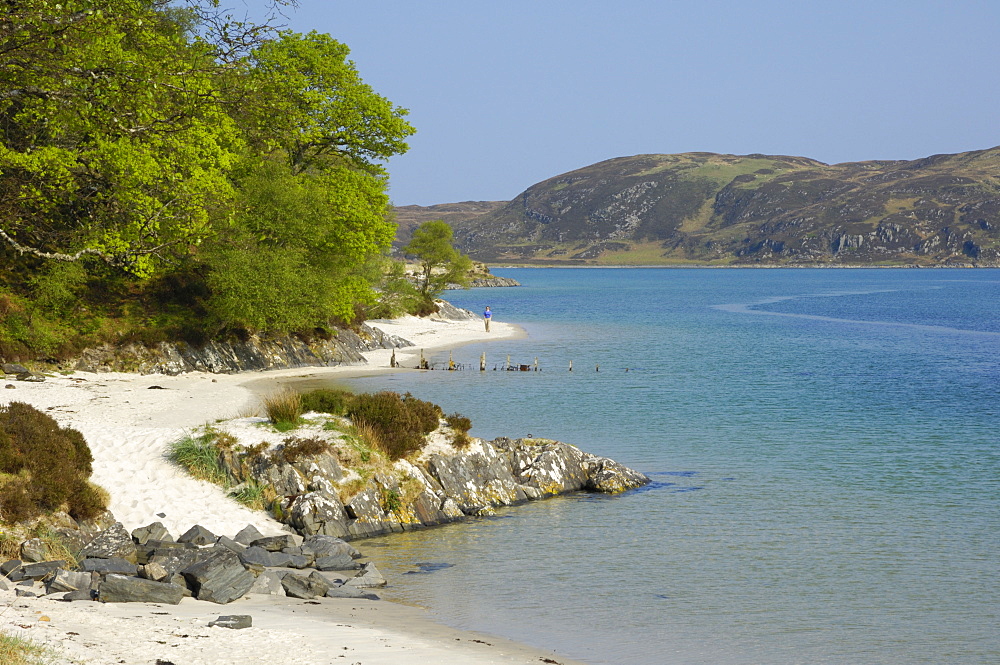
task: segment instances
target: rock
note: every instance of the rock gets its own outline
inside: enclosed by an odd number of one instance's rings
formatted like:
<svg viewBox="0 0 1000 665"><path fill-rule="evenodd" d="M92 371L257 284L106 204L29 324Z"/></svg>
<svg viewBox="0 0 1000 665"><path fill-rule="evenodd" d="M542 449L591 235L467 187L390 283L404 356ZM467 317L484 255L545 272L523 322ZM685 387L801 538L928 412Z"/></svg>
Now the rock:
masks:
<svg viewBox="0 0 1000 665"><path fill-rule="evenodd" d="M17 374L16 379L19 381L30 382L43 382L47 379L44 375L36 373L28 372L25 372Z"/></svg>
<svg viewBox="0 0 1000 665"><path fill-rule="evenodd" d="M218 546L223 547L237 554L238 554L247 549L247 546L239 543L225 536L220 536L215 544Z"/></svg>
<svg viewBox="0 0 1000 665"><path fill-rule="evenodd" d="M285 596L286 594L282 584L282 576L273 571L265 571L259 575L247 593L249 594L270 595Z"/></svg>
<svg viewBox="0 0 1000 665"><path fill-rule="evenodd" d="M366 522L376 522L383 521L385 516L385 512L382 507L382 493L377 489L373 487L362 491L355 495L344 507L349 518Z"/></svg>
<svg viewBox="0 0 1000 665"><path fill-rule="evenodd" d="M44 561L48 555L48 548L44 542L38 538L32 538L21 543L20 550L21 560L31 563Z"/></svg>
<svg viewBox="0 0 1000 665"><path fill-rule="evenodd" d="M3 577L0 577L0 590L1 590L5 591L10 589L7 583Z"/></svg>
<svg viewBox="0 0 1000 665"><path fill-rule="evenodd" d="M141 578L157 581L164 581L169 575L169 573L164 566L156 562L152 562L139 567L138 573Z"/></svg>
<svg viewBox="0 0 1000 665"><path fill-rule="evenodd" d="M74 572L66 570L57 570L47 586L47 593L76 591L83 589L89 591L92 587L93 581L93 577L90 573L84 572Z"/></svg>
<svg viewBox="0 0 1000 665"><path fill-rule="evenodd" d="M195 525L177 539L178 543L191 543L200 546L205 546L215 543L218 537L206 528L200 525Z"/></svg>
<svg viewBox="0 0 1000 665"><path fill-rule="evenodd" d="M252 525L248 525L235 535L234 541L245 546L249 546L254 541L265 537Z"/></svg>
<svg viewBox="0 0 1000 665"><path fill-rule="evenodd" d="M5 387L5 389L16 389L16 386L13 384L6 384Z"/></svg>
<svg viewBox="0 0 1000 665"><path fill-rule="evenodd" d="M26 589L18 587L19 588L15 588L15 597L36 597L39 595L33 591Z"/></svg>
<svg viewBox="0 0 1000 665"><path fill-rule="evenodd" d="M360 588L370 588L386 586L387 581L373 564L369 562L363 565L361 571L357 576L346 581L344 586Z"/></svg>
<svg viewBox="0 0 1000 665"><path fill-rule="evenodd" d="M215 621L211 621L208 625L212 627L216 626L233 629L242 629L252 627L252 617L249 615L224 615L219 617Z"/></svg>
<svg viewBox="0 0 1000 665"><path fill-rule="evenodd" d="M23 570L23 562L18 559L11 559L0 565L0 573L12 581L17 582L24 579Z"/></svg>
<svg viewBox="0 0 1000 665"><path fill-rule="evenodd" d="M245 569L237 555L223 548L212 551L209 556L185 568L181 572L196 599L225 604L243 596L253 584L255 577Z"/></svg>
<svg viewBox="0 0 1000 665"><path fill-rule="evenodd" d="M40 580L60 569L65 569L68 563L63 560L50 561L27 564L22 566L21 570L25 579Z"/></svg>
<svg viewBox="0 0 1000 665"><path fill-rule="evenodd" d="M118 557L107 558L109 559L93 558L84 559L80 564L80 569L85 572L96 572L101 575L114 574L129 576L135 576L137 573L137 565L125 559Z"/></svg>
<svg viewBox="0 0 1000 665"><path fill-rule="evenodd" d="M201 559L205 557L205 553L197 549L169 549L165 550L155 550L153 554L149 559L146 565L152 563L156 563L160 565L167 571L169 575L173 575L194 564Z"/></svg>
<svg viewBox="0 0 1000 665"><path fill-rule="evenodd" d="M251 542L251 546L259 547L271 552L281 552L284 548L295 547L301 542L301 536L298 542L292 534L284 534L284 535L259 538Z"/></svg>
<svg viewBox="0 0 1000 665"><path fill-rule="evenodd" d="M612 494L619 493L646 485L651 481L647 476L610 459L601 457L592 456L585 464L588 474L588 480L584 488L589 490Z"/></svg>
<svg viewBox="0 0 1000 665"><path fill-rule="evenodd" d="M321 492L311 492L295 498L289 508L289 524L301 533L307 536L318 534L340 537L348 535L347 525L349 518L342 504Z"/></svg>
<svg viewBox="0 0 1000 665"><path fill-rule="evenodd" d="M371 592L368 592L356 587L346 586L332 586L327 592L326 597L333 598L348 598L359 599L380 600L379 596Z"/></svg>
<svg viewBox="0 0 1000 665"><path fill-rule="evenodd" d="M4 374L10 374L15 375L25 373L30 371L23 366L19 364L13 363L4 363L1 367Z"/></svg>
<svg viewBox="0 0 1000 665"><path fill-rule="evenodd" d="M183 587L173 584L144 579L138 577L110 574L102 581L98 593L98 597L101 602L144 602L168 604L178 604L184 595Z"/></svg>
<svg viewBox="0 0 1000 665"><path fill-rule="evenodd" d="M61 599L65 601L94 601L97 597L97 592L90 588L84 588L86 589L81 589L70 591L64 594Z"/></svg>
<svg viewBox="0 0 1000 665"><path fill-rule="evenodd" d="M274 561L273 553L266 550L258 546L251 546L239 554L240 561L245 565L257 565L267 567L274 567L277 565Z"/></svg>
<svg viewBox="0 0 1000 665"><path fill-rule="evenodd" d="M308 576L293 573L289 573L283 576L281 582L287 596L302 599L312 599L318 597L325 596L331 586L330 582L318 572L314 571Z"/></svg>
<svg viewBox="0 0 1000 665"><path fill-rule="evenodd" d="M360 565L349 556L342 554L334 555L319 557L314 561L314 567L321 571L333 571L348 570L360 568Z"/></svg>
<svg viewBox="0 0 1000 665"><path fill-rule="evenodd" d="M151 524L134 530L131 533L132 538L136 544L142 545L147 544L150 540L159 541L173 542L173 538L169 533L165 526L160 522L155 522Z"/></svg>
<svg viewBox="0 0 1000 665"><path fill-rule="evenodd" d="M346 556L352 559L362 558L362 554L354 547L342 539L326 535L318 534L307 537L299 548L302 553L308 555L310 554L317 558L323 556Z"/></svg>
<svg viewBox="0 0 1000 665"><path fill-rule="evenodd" d="M137 554L136 545L132 540L131 536L120 522L115 522L112 526L98 534L80 553L80 557L95 558L112 558L116 557L126 559L130 561L136 561Z"/></svg>

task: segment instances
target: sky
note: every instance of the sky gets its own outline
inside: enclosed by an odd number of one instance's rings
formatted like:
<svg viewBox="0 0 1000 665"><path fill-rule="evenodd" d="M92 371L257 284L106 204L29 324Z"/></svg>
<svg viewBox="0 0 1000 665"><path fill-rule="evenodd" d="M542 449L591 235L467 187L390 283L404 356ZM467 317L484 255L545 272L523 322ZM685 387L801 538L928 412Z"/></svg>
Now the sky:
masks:
<svg viewBox="0 0 1000 665"><path fill-rule="evenodd" d="M325 32L347 45L362 79L381 95L406 109L417 132L409 141L409 152L389 159L390 197L395 205L512 199L535 183L607 159L638 154L701 151L737 154L757 153L804 156L830 163L876 159L907 159L1000 146L1000 0L604 0L301 0L281 21L294 32ZM227 0L234 13L261 20L266 0Z"/></svg>

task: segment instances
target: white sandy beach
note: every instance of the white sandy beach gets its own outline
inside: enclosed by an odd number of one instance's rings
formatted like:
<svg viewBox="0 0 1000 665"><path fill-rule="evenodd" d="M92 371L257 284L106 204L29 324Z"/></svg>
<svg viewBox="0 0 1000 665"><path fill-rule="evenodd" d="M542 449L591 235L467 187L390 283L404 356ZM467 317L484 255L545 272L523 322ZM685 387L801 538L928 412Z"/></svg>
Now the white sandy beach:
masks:
<svg viewBox="0 0 1000 665"><path fill-rule="evenodd" d="M305 663L400 664L572 663L565 658L498 639L444 628L430 621L421 610L379 601L326 599L322 602L255 596L222 606L186 598L178 607L137 604L110 605L15 597L12 591L0 591L0 630L22 635L53 649L53 662L193 665L231 662L300 665ZM94 455L93 480L111 493L110 511L130 530L159 520L176 536L198 523L217 534L231 536L250 523L266 534L282 533L284 526L265 515L242 507L213 485L193 479L164 459L165 447L192 429L217 420L231 418L256 408L265 381L277 385L290 379L348 376L389 370L390 349L366 353L367 365L221 375L194 373L179 376L81 373L49 377L44 383L4 382L16 388L0 390L0 403L23 401L51 414L60 424L82 431ZM407 317L399 320L369 322L374 327L412 341L416 346L396 350L397 361L404 367L415 367L421 351L437 351L475 342L522 337L520 328L494 320L491 333L485 333L481 320L443 321ZM255 625L248 629L208 628L208 622L224 614L251 614Z"/></svg>

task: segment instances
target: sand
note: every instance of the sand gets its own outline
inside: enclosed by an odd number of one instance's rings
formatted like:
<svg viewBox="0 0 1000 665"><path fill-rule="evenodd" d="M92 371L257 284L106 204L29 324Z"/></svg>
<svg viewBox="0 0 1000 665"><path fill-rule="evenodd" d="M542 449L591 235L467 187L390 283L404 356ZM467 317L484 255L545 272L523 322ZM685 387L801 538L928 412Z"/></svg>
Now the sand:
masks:
<svg viewBox="0 0 1000 665"><path fill-rule="evenodd" d="M497 638L449 629L430 620L422 610L386 602L326 599L321 602L254 596L224 606L188 599L177 605L70 603L47 598L16 598L12 589L0 592L0 629L50 647L54 662L188 665L236 662L274 665L324 663L425 665L558 662L570 665L571 660ZM287 528L264 514L242 507L213 485L193 479L164 458L167 445L205 424L249 414L259 408L259 395L285 381L358 375L389 370L390 350L379 350L365 354L368 365L220 375L193 373L178 376L76 373L49 377L44 383L5 381L15 389L0 389L0 403L24 401L52 415L59 423L82 431L94 454L94 481L110 492L110 511L130 530L159 520L176 536L198 523L217 534L232 536L249 523L267 535L284 532ZM519 327L494 320L488 334L480 320L444 321L407 317L399 320L370 322L372 326L414 342L416 347L396 350L397 361L404 367L415 367L420 354L476 342L523 337ZM223 614L250 614L254 626L240 631L207 625Z"/></svg>

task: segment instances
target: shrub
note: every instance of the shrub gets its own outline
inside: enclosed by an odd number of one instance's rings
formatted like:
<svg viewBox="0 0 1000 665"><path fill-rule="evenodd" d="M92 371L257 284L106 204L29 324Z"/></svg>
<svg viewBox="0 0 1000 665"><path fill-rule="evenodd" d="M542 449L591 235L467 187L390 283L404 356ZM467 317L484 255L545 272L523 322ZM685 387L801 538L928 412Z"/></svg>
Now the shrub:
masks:
<svg viewBox="0 0 1000 665"><path fill-rule="evenodd" d="M264 510L267 506L267 501L265 495L265 486L255 481L251 480L242 485L238 490L232 491L229 495L242 505L255 510Z"/></svg>
<svg viewBox="0 0 1000 665"><path fill-rule="evenodd" d="M275 424L284 423L297 424L303 412L303 408L300 394L289 388L265 397L263 401L264 408L269 420Z"/></svg>
<svg viewBox="0 0 1000 665"><path fill-rule="evenodd" d="M471 441L467 434L472 426L471 420L457 413L446 416L446 421L449 427L453 428L455 435L453 440L453 444L457 449L465 448Z"/></svg>
<svg viewBox="0 0 1000 665"><path fill-rule="evenodd" d="M330 450L330 445L327 441L316 438L302 439L292 438L288 438L283 441L283 446L278 453L282 456L285 461L291 464L303 457L312 457Z"/></svg>
<svg viewBox="0 0 1000 665"><path fill-rule="evenodd" d="M425 435L437 428L441 411L439 406L417 399L408 394L404 397L394 392L384 392L356 395L350 406L348 414L359 426L367 425L374 429L381 444L383 451L390 460L400 459L422 448L425 442Z"/></svg>
<svg viewBox="0 0 1000 665"><path fill-rule="evenodd" d="M19 522L32 519L43 513L65 508L73 518L88 519L95 517L106 509L109 498L87 482L92 470L92 455L82 434L76 430L60 427L53 418L24 403L14 402L0 408L0 472L17 475L0 487L0 511L7 522Z"/></svg>
<svg viewBox="0 0 1000 665"><path fill-rule="evenodd" d="M319 412L342 416L346 414L350 403L353 398L353 394L347 390L339 389L318 389L301 394L301 407L304 412Z"/></svg>

